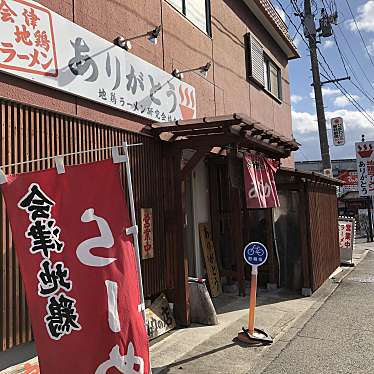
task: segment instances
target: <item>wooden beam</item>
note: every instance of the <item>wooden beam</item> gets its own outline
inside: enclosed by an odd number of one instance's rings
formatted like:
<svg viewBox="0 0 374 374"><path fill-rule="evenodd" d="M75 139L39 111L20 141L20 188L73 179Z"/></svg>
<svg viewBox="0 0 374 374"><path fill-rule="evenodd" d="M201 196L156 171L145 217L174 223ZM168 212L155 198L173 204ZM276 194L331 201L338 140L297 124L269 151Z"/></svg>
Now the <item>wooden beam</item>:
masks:
<svg viewBox="0 0 374 374"><path fill-rule="evenodd" d="M181 180L184 181L192 170L209 151L211 147L206 147L208 148L203 148L196 151L195 153L187 163L182 169L180 175Z"/></svg>
<svg viewBox="0 0 374 374"><path fill-rule="evenodd" d="M244 139L241 139L240 144L242 144L245 148L245 146L253 148L255 150L264 151L262 152L268 153L276 158L280 157L284 157L288 155L288 153L283 150L279 149L279 147L273 146L271 144L263 142L260 140L254 138L247 134Z"/></svg>
<svg viewBox="0 0 374 374"><path fill-rule="evenodd" d="M205 128L201 129L187 130L173 131L173 134L176 136L187 136L185 137L192 136L196 136L214 134L221 134L225 131L220 127L214 127L212 128Z"/></svg>
<svg viewBox="0 0 374 374"><path fill-rule="evenodd" d="M196 137L198 136L185 140L181 140L174 142L173 146L179 149L199 149L209 147L213 148L215 146L222 146L227 144L240 142L240 138L236 136L228 134L218 134L216 135L204 136Z"/></svg>
<svg viewBox="0 0 374 374"><path fill-rule="evenodd" d="M264 139L271 139L273 136L272 132L268 131L266 133L262 134L260 134L263 140Z"/></svg>
<svg viewBox="0 0 374 374"><path fill-rule="evenodd" d="M232 125L239 124L240 122L239 120L231 119L233 120L224 121L218 122L220 121L212 122L203 122L191 124L181 125L173 125L165 126L155 127L152 128L152 133L156 135L157 135L163 132L169 132L180 131L200 129L223 127L228 127Z"/></svg>

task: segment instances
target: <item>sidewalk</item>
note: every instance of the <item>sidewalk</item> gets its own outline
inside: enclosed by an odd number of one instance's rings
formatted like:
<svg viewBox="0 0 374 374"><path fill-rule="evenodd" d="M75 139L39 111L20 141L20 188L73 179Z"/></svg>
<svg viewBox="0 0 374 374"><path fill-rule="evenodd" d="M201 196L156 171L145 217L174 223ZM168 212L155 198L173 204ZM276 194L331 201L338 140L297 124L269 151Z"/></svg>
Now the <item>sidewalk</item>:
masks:
<svg viewBox="0 0 374 374"><path fill-rule="evenodd" d="M247 326L248 310L248 298L227 295L222 295L214 301L219 319L219 326L206 326L196 325L190 328L177 330L165 338L153 344L150 349L153 374L166 373L182 373L186 374L205 373L239 374L251 372L255 373L262 364L262 355L267 353L267 360L278 353L286 343L312 317L339 285L340 281L354 269L350 267L341 267L310 297L301 297L300 295L282 290L259 290L258 295L256 313L256 327L263 329L274 338L274 343L267 347L247 347L236 341L237 334L243 326ZM356 264L362 260L367 254L367 249L374 251L374 243L356 243L353 259Z"/></svg>
<svg viewBox="0 0 374 374"><path fill-rule="evenodd" d="M373 354L374 344L374 321L373 317L374 301L372 296L374 291L374 251L370 250L363 261L347 276L342 280L341 284L317 312L312 315L302 328L291 329L289 336L283 336L277 344L277 352L267 351L262 357L262 367L257 366L249 373L284 374L302 373L315 374L329 374L333 373L350 374L365 374L374 372L374 358Z"/></svg>
<svg viewBox="0 0 374 374"><path fill-rule="evenodd" d="M236 336L243 326L247 326L248 310L248 297L242 297L224 294L214 300L220 325L212 326L195 325L189 328L176 330L152 342L150 350L153 374L166 373L205 373L238 374L252 372L260 372L260 368L279 353L284 347L312 317L339 285L340 281L355 268L345 267L337 270L324 284L319 290L310 297L302 297L298 294L283 290L259 290L258 295L256 313L256 327L263 329L274 338L274 343L267 347L247 347L236 341ZM33 344L26 344L6 352L0 353L0 374L7 374L24 373L25 364L29 366L37 361ZM353 258L355 263L360 262L366 255L369 250L374 251L374 243L357 243Z"/></svg>

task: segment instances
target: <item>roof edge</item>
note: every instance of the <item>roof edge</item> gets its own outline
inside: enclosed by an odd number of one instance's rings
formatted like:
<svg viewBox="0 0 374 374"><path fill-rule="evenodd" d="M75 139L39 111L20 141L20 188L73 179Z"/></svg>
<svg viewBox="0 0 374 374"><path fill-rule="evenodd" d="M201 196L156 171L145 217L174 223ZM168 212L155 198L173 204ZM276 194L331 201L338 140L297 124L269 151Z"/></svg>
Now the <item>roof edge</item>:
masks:
<svg viewBox="0 0 374 374"><path fill-rule="evenodd" d="M269 29L268 31L278 45L283 51L286 55L289 60L300 58L300 55L297 49L289 35L287 26L286 25L275 8L269 0L243 0L246 5L253 13L257 19L262 23L265 19L269 24L263 26L271 26L274 32L272 33Z"/></svg>

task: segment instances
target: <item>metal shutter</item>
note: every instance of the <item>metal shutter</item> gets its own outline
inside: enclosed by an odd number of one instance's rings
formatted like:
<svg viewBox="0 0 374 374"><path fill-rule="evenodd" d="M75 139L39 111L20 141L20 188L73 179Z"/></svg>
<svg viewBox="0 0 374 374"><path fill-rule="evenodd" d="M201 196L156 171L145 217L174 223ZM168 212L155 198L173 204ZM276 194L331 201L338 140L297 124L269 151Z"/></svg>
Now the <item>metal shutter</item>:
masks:
<svg viewBox="0 0 374 374"><path fill-rule="evenodd" d="M263 49L260 43L250 34L249 40L250 58L250 62L249 66L250 70L250 76L263 86L264 86L264 64Z"/></svg>

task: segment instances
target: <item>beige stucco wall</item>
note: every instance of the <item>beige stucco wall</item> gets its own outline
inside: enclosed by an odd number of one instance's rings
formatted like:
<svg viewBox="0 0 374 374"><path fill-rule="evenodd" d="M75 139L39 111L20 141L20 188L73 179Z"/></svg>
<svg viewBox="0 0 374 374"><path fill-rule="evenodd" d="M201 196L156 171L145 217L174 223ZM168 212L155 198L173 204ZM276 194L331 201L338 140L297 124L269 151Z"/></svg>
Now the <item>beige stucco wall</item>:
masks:
<svg viewBox="0 0 374 374"><path fill-rule="evenodd" d="M208 36L175 10L166 0L40 0L41 4L106 39L112 41L119 35L130 37L142 34L160 24L163 24L163 33L157 45L153 46L143 38L135 40L131 52L149 62L169 72L174 68L185 69L200 66L211 60L213 64L206 79L197 73L185 73L185 80L196 88L197 117L237 113L245 113L268 128L273 129L288 137L292 137L290 98L288 75L288 62L286 57L265 29L257 20L243 2L236 0L211 0L212 37ZM146 120L102 105L0 73L0 96L64 113L96 121L137 131L141 129ZM281 69L283 98L281 104L262 89L247 80L244 35L249 32L253 33L262 44L266 52ZM289 160L290 165L294 162Z"/></svg>

